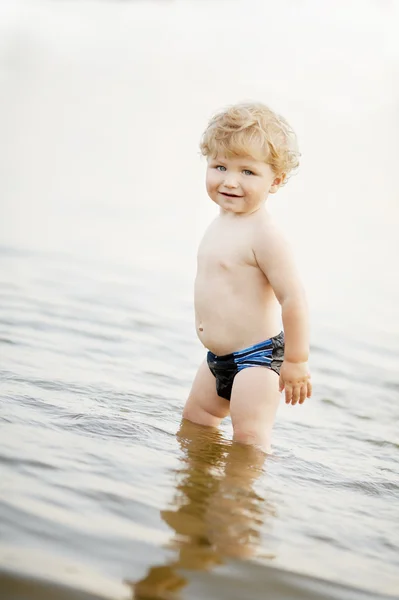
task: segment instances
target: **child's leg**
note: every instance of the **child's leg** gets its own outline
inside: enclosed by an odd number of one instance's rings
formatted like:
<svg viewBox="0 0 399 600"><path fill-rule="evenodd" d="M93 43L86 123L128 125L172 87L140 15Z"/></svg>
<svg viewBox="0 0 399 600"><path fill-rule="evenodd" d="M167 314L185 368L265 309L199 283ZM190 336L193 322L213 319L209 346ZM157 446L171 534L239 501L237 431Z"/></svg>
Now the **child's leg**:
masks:
<svg viewBox="0 0 399 600"><path fill-rule="evenodd" d="M200 366L195 378L183 412L183 417L195 423L208 426L217 427L223 418L227 416L229 412L229 402L225 399L217 395L216 388L216 380L214 376L211 372L205 360Z"/></svg>
<svg viewBox="0 0 399 600"><path fill-rule="evenodd" d="M271 435L274 422L281 395L279 391L279 377L274 371L264 367L250 367L242 370L235 376L230 403L230 410L234 433L234 441L260 447L266 452L271 452Z"/></svg>

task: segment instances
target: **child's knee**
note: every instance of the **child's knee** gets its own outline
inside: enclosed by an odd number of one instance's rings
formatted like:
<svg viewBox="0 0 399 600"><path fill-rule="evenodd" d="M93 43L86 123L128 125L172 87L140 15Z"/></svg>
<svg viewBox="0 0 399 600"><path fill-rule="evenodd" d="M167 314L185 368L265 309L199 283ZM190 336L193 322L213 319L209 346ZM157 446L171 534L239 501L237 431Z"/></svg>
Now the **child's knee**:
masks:
<svg viewBox="0 0 399 600"><path fill-rule="evenodd" d="M271 438L270 433L265 429L261 431L257 427L249 425L247 426L241 424L234 427L233 430L233 439L234 441L245 445L249 445L258 447L262 449L266 452L270 452L271 446Z"/></svg>
<svg viewBox="0 0 399 600"><path fill-rule="evenodd" d="M186 403L182 413L183 418L194 423L207 426L216 427L220 424L221 419L205 410L198 404L189 399Z"/></svg>
<svg viewBox="0 0 399 600"><path fill-rule="evenodd" d="M200 415L203 411L193 402L189 399L186 403L184 407L182 415L184 419L194 422L197 422L200 417Z"/></svg>
<svg viewBox="0 0 399 600"><path fill-rule="evenodd" d="M234 427L234 440L241 443L247 444L251 444L255 443L259 438L259 432L253 427L248 427L242 425Z"/></svg>

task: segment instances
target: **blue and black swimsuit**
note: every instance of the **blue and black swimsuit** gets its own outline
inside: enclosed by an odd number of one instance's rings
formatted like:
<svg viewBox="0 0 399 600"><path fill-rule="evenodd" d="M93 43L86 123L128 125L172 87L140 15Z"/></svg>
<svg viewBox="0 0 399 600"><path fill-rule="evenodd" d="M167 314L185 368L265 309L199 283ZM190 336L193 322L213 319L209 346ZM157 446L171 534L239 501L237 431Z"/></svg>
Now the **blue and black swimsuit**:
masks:
<svg viewBox="0 0 399 600"><path fill-rule="evenodd" d="M274 337L249 347L245 349L222 356L218 356L209 351L207 355L207 362L210 369L216 379L216 386L217 394L225 399L230 400L234 378L237 373L245 368L261 366L268 368L274 371L279 375L284 358L284 332L282 332Z"/></svg>

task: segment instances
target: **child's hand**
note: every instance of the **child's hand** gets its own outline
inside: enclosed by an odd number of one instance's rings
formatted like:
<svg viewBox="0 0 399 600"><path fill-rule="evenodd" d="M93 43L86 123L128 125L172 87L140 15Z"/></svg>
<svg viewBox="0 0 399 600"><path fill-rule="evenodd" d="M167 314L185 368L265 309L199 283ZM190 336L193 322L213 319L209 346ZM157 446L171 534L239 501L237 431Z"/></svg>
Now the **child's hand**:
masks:
<svg viewBox="0 0 399 600"><path fill-rule="evenodd" d="M298 401L301 405L305 400L305 399L310 397L312 392L312 385L310 379L310 374L308 370L308 365L306 362L300 363L294 363L285 360L281 367L279 385L279 389L281 393L285 388L285 401L287 404L292 403L294 406Z"/></svg>

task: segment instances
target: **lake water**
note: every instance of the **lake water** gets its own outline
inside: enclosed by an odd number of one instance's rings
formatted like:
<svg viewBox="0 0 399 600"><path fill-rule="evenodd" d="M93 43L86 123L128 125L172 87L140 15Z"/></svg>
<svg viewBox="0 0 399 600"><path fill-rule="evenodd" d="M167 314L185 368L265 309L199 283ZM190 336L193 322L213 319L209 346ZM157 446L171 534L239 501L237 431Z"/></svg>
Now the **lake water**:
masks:
<svg viewBox="0 0 399 600"><path fill-rule="evenodd" d="M353 1L322 6L315 0L292 2L166 0L157 2L3 2L0 7L0 435L0 595L6 599L154 598L161 599L244 598L360 600L399 596L399 291L397 270L399 213L396 174L398 154L398 2ZM303 159L299 173L270 202L270 209L292 243L307 288L312 318L312 371L315 396L301 407L281 406L274 433L274 455L262 463L256 452L231 444L231 424L227 419L219 433L180 422L182 407L204 350L194 335L192 297L196 247L203 230L215 213L203 187L204 165L198 154L198 139L212 111L230 102L255 98L266 102L286 116L298 133Z"/></svg>

